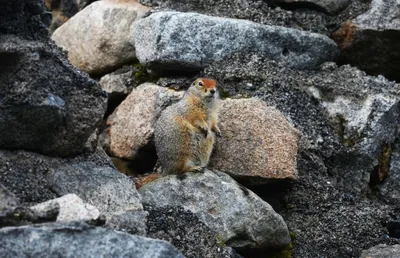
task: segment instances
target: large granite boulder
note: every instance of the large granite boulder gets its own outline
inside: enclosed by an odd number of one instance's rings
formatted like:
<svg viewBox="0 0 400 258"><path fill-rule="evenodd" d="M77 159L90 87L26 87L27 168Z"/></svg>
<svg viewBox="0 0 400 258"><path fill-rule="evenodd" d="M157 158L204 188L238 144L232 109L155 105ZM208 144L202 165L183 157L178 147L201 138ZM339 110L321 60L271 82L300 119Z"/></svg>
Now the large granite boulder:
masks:
<svg viewBox="0 0 400 258"><path fill-rule="evenodd" d="M367 250L363 251L360 258L396 258L400 257L400 245L388 245L382 244L373 247Z"/></svg>
<svg viewBox="0 0 400 258"><path fill-rule="evenodd" d="M210 167L225 172L241 181L244 181L251 184L260 184L277 179L293 179L297 178L296 160L298 149L299 134L280 112L259 99L252 98L250 99L230 99L221 101L221 109L219 115L220 120L219 125L222 134L222 138L218 138L216 144L215 149L210 161Z"/></svg>
<svg viewBox="0 0 400 258"><path fill-rule="evenodd" d="M155 207L172 206L181 206L197 215L200 220L217 233L221 241L237 249L253 249L282 248L287 246L290 241L288 229L282 217L274 211L272 207L251 191L240 185L225 173L207 170L203 173L186 173L182 176L173 175L164 177L145 185L139 189L143 203L151 205Z"/></svg>
<svg viewBox="0 0 400 258"><path fill-rule="evenodd" d="M61 26L53 33L52 38L59 46L68 51L68 59L73 65L90 74L103 74L135 60L135 48L129 42L129 30L132 23L141 17L147 12L148 8L141 5L135 1L111 0L106 0L93 3L78 13Z"/></svg>
<svg viewBox="0 0 400 258"><path fill-rule="evenodd" d="M157 12L133 23L131 30L131 41L136 49L136 54L141 64L149 67L153 70L161 72L170 71L180 71L201 70L213 62L223 60L236 53L246 54L255 53L266 58L278 61L286 66L301 69L312 69L316 68L325 61L334 60L338 53L337 45L326 36L282 27L263 25L244 20L223 18L203 15L195 13L165 12Z"/></svg>

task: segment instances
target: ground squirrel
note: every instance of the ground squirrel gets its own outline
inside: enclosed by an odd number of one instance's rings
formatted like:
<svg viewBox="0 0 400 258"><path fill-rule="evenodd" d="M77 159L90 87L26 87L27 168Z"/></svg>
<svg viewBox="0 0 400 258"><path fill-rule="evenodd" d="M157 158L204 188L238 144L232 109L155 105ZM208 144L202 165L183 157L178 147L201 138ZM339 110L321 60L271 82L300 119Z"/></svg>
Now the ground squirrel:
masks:
<svg viewBox="0 0 400 258"><path fill-rule="evenodd" d="M202 171L208 163L213 147L215 139L215 135L222 136L217 124L218 122L219 96L216 87L216 82L211 79L201 78L194 81L189 88L182 99L164 110L155 125L155 142L157 154L163 171L163 175L172 174L179 174L192 171Z"/></svg>

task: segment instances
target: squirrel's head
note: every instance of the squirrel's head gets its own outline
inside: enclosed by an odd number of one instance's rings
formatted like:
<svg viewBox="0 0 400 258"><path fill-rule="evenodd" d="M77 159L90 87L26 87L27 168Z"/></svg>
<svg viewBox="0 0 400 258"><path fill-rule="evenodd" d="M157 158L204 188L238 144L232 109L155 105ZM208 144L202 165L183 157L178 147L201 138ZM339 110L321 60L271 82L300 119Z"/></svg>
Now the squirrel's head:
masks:
<svg viewBox="0 0 400 258"><path fill-rule="evenodd" d="M197 79L193 82L188 90L191 94L195 95L202 98L213 99L218 97L218 92L216 86L216 81L211 79L204 78L201 78Z"/></svg>

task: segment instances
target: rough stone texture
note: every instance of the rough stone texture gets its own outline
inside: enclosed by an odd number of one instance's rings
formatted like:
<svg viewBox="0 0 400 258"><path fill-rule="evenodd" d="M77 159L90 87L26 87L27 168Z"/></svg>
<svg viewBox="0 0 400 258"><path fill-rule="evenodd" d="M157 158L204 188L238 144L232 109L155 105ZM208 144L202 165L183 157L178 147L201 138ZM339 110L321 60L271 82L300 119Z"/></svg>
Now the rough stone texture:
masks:
<svg viewBox="0 0 400 258"><path fill-rule="evenodd" d="M399 113L399 100L400 85L380 77L366 76L364 72L349 66L336 67L334 63L326 63L319 71L298 71L280 66L273 62L269 62L256 57L240 57L236 56L224 63L216 64L206 70L205 76L216 78L220 83L220 89L222 95L255 96L267 102L269 106L274 106L284 114L291 124L305 136L302 140L305 149L316 151L322 156L325 164L335 178L334 183L350 192L369 192L369 183L376 184L382 181L390 171L389 163L393 144L397 137Z"/></svg>
<svg viewBox="0 0 400 258"><path fill-rule="evenodd" d="M102 150L98 149L96 153L89 155L81 156L71 159L53 158L30 152L20 151L0 151L0 183L7 185L8 189L14 193L22 202L31 203L38 203L47 201L71 193L76 194L86 202L98 208L100 212L106 216L107 220L106 226L110 223L110 227L116 228L120 225L123 230L125 224L124 219L131 222L133 221L132 216L141 216L142 220L136 219L137 223L132 225L128 229L131 233L135 227L137 232L144 233L144 217L143 210L139 195L134 186L134 182L114 168L109 159ZM125 213L127 216L120 216Z"/></svg>
<svg viewBox="0 0 400 258"><path fill-rule="evenodd" d="M140 149L152 144L152 140L154 136L154 124L162 110L168 106L182 98L184 92L178 92L149 83L145 83L136 88L132 92L121 104L107 120L108 127L107 132L110 138L110 151L113 156L128 159L133 159Z"/></svg>
<svg viewBox="0 0 400 258"><path fill-rule="evenodd" d="M340 47L342 51L340 59L340 63L349 63L356 66L370 74L377 75L381 74L390 79L400 82L400 13L400 0L373 0L369 11L344 24L333 36Z"/></svg>
<svg viewBox="0 0 400 258"><path fill-rule="evenodd" d="M68 194L59 198L35 205L30 208L36 212L44 211L50 209L55 205L59 205L59 213L56 222L86 221L95 220L99 218L100 214L99 210L94 206L84 202L81 198L75 194Z"/></svg>
<svg viewBox="0 0 400 258"><path fill-rule="evenodd" d="M276 0L277 4L284 4L288 6L286 7L290 7L295 8L296 6L303 5L309 5L314 6L315 9L318 9L322 11L331 15L337 14L338 13L348 6L350 2L350 0Z"/></svg>
<svg viewBox="0 0 400 258"><path fill-rule="evenodd" d="M326 36L287 28L257 24L249 21L208 16L195 13L165 12L157 12L133 23L131 33L131 41L135 46L137 56L142 65L150 67L150 69L162 72L169 71L200 70L213 62L223 60L236 53L248 54L255 53L261 56L278 61L286 66L301 69L312 69L318 67L322 62L334 60L338 53L336 44Z"/></svg>
<svg viewBox="0 0 400 258"><path fill-rule="evenodd" d="M73 65L90 74L103 74L110 70L114 70L123 65L134 61L135 57L135 49L129 42L129 29L133 21L138 19L145 14L148 8L141 5L134 0L106 0L93 3L78 13L61 26L53 33L52 38L58 45L68 51L68 58Z"/></svg>
<svg viewBox="0 0 400 258"><path fill-rule="evenodd" d="M57 224L53 224L45 224L34 226L12 227L0 229L0 237L2 241L0 248L0 256L5 258L18 257L72 257L129 257L136 258L140 257L147 258L184 258L173 246L166 242L128 234L102 228L89 226L83 223Z"/></svg>
<svg viewBox="0 0 400 258"><path fill-rule="evenodd" d="M19 201L14 194L9 191L4 185L0 184L0 218L12 212L18 207L19 203Z"/></svg>
<svg viewBox="0 0 400 258"><path fill-rule="evenodd" d="M225 172L234 177L249 181L253 184L259 184L264 183L269 179L293 179L297 178L296 159L298 148L299 133L291 126L283 115L273 107L269 107L266 103L259 99L252 98L250 99L231 99L222 101L219 116L219 125L222 134L222 138L218 138L214 151L210 161L211 168Z"/></svg>
<svg viewBox="0 0 400 258"><path fill-rule="evenodd" d="M195 12L215 16L249 20L257 23L287 27L320 33L328 36L340 26L345 21L351 19L368 10L369 1L356 0L352 1L344 10L335 16L331 16L322 12L321 7L306 3L301 3L292 8L286 4L281 4L279 0L270 0L266 1L252 0L139 0L142 4L155 7L162 10L172 10L184 12ZM275 6L280 5L291 10L285 10ZM318 1L320 4L322 1Z"/></svg>
<svg viewBox="0 0 400 258"><path fill-rule="evenodd" d="M298 180L286 186L282 184L256 187L251 188L275 208L284 218L288 225L290 232L294 233L293 252L295 257L359 257L362 250L380 243L398 243L399 239L387 238L388 232L385 223L390 220L391 214L398 214L393 206L397 203L383 204L379 193L370 188L371 175L377 175L379 163L381 168L386 168L391 155L381 155L389 150L384 143L391 145L396 142L398 121L398 105L396 101L400 86L381 78L367 76L356 68L348 66L337 67L334 63L326 63L318 71L298 71L281 66L273 62L254 57L235 56L225 62L217 63L208 68L201 76L215 78L219 81L221 95L238 98L255 96L261 98L270 106L275 106L302 133L297 160ZM342 105L341 110L348 120L347 122L329 114L328 109L321 104L334 102L337 97L347 99L352 105ZM388 169L388 178L382 182L390 182L393 168ZM369 115L355 116L360 110L365 110ZM369 103L368 99L373 100L372 107ZM392 181L394 186L399 183Z"/></svg>
<svg viewBox="0 0 400 258"><path fill-rule="evenodd" d="M167 207L169 206L155 208L148 205L144 205L145 210L149 213L147 217L146 226L147 224L147 237L164 240L169 242L181 252L185 257L210 258L239 258L239 257L232 248L224 246L218 239L217 235L213 232L192 213L190 211L186 211L181 207Z"/></svg>
<svg viewBox="0 0 400 258"><path fill-rule="evenodd" d="M142 197L143 203L151 205L155 207L172 206L181 206L197 215L201 221L218 234L221 240L229 246L241 249L247 249L282 248L289 244L290 240L287 227L281 216L275 212L269 204L263 201L256 195L245 187L241 186L225 173L206 170L204 173L186 173L182 176L166 176L143 186L139 190Z"/></svg>
<svg viewBox="0 0 400 258"><path fill-rule="evenodd" d="M399 258L400 256L400 245L393 245L389 246L384 244L380 245L378 245L367 250L363 251L360 258Z"/></svg>
<svg viewBox="0 0 400 258"><path fill-rule="evenodd" d="M106 107L106 96L101 90L97 83L75 69L69 64L60 50L49 40L46 28L41 19L44 14L43 6L36 1L24 0L8 2L0 2L0 9L7 12L0 11L0 80L1 84L0 105L0 129L2 133L0 137L0 148L15 149L27 149L51 155L68 156L83 152L88 139L100 122Z"/></svg>

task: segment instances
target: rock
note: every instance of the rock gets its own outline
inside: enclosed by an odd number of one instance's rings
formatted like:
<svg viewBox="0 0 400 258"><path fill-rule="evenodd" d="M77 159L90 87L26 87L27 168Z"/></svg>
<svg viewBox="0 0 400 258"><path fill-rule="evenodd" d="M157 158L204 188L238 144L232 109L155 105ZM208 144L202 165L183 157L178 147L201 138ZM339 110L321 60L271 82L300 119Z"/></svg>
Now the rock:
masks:
<svg viewBox="0 0 400 258"><path fill-rule="evenodd" d="M0 237L2 241L0 248L0 256L5 258L12 257L25 257L29 255L44 257L52 257L56 256L71 257L130 257L135 258L139 257L170 258L184 258L173 246L164 241L151 239L97 227L89 226L83 223L57 224L53 223L34 226L12 227L0 229Z"/></svg>
<svg viewBox="0 0 400 258"><path fill-rule="evenodd" d="M217 170L223 171L234 177L238 177L238 179L248 181L252 184L259 184L264 183L269 179L293 179L297 178L296 161L298 146L299 134L280 112L274 108L268 106L261 100L253 98L251 99L229 99L221 102L221 108L219 117L220 121L219 125L222 133L222 138L218 138L213 154L210 161L210 167Z"/></svg>
<svg viewBox="0 0 400 258"><path fill-rule="evenodd" d="M0 3L0 9L9 11L5 13L0 12L0 66L1 70L0 77L2 92L0 96L0 129L2 133L0 137L0 146L4 149L26 149L50 155L65 156L76 155L85 151L86 142L100 123L106 107L106 95L102 92L97 83L84 74L76 70L67 62L62 53L49 39L44 24L38 19L44 10L40 4L34 7L30 6L38 1L20 0L4 9L4 3ZM20 18L24 15L32 18ZM8 28L3 30L3 26Z"/></svg>
<svg viewBox="0 0 400 258"><path fill-rule="evenodd" d="M141 64L159 72L174 71L199 71L214 62L224 60L237 52L244 54L254 53L267 58L278 61L286 66L301 69L312 69L316 68L325 61L334 60L338 53L336 44L328 38L322 35L285 28L258 24L243 20L222 18L203 15L195 13L163 12L157 12L147 17L134 22L131 29L131 42L135 45L137 57Z"/></svg>
<svg viewBox="0 0 400 258"><path fill-rule="evenodd" d="M396 245L388 246L384 244L382 244L373 247L367 250L363 251L360 258L396 258L400 257L400 245Z"/></svg>
<svg viewBox="0 0 400 258"><path fill-rule="evenodd" d="M400 239L400 214L397 215L398 219L396 220L389 221L388 225L387 226L389 233L389 237L396 238Z"/></svg>
<svg viewBox="0 0 400 258"><path fill-rule="evenodd" d="M185 211L182 207L167 207L169 206L155 208L148 205L144 205L145 210L149 213L147 217L146 226L147 224L147 237L164 240L170 243L174 246L186 257L199 257L222 258L239 257L232 248L224 246L224 244L219 242L218 237L203 223L194 214L189 211Z"/></svg>
<svg viewBox="0 0 400 258"><path fill-rule="evenodd" d="M14 194L9 191L6 187L1 184L0 185L0 219L8 214L12 212L18 207L19 203L19 201Z"/></svg>
<svg viewBox="0 0 400 258"><path fill-rule="evenodd" d="M134 1L112 0L106 0L93 3L78 13L61 26L53 33L52 38L59 46L68 51L68 59L73 65L90 74L102 74L120 67L125 64L132 63L135 59L135 49L129 42L129 29L132 22L143 16L148 9Z"/></svg>
<svg viewBox="0 0 400 258"><path fill-rule="evenodd" d="M106 117L114 111L121 103L132 90L134 88L145 82L148 76L146 70L139 64L132 66L128 65L121 68L111 73L104 76L100 79L99 83L102 89L108 93L108 103Z"/></svg>
<svg viewBox="0 0 400 258"><path fill-rule="evenodd" d="M326 0L322 1L314 0L277 0L278 4L286 4L289 8L290 6L294 7L297 5L302 5L300 4L314 6L319 9L331 15L337 14L339 12L344 9L348 5L350 1L348 0Z"/></svg>
<svg viewBox="0 0 400 258"><path fill-rule="evenodd" d="M99 219L100 213L98 209L92 205L82 202L84 201L75 194L68 194L59 198L41 203L30 208L36 212L40 212L49 209L55 205L59 205L59 213L57 217L57 222L87 221Z"/></svg>
<svg viewBox="0 0 400 258"><path fill-rule="evenodd" d="M213 172L206 169L204 173L186 173L182 176L167 176L145 185L139 189L143 203L151 205L155 207L172 206L182 206L185 210L189 210L198 216L200 220L217 233L220 239L229 246L240 249L247 249L282 248L289 244L290 240L287 227L281 216L277 214L269 204L263 201L251 191L241 186L230 177L222 172Z"/></svg>
<svg viewBox="0 0 400 258"><path fill-rule="evenodd" d="M263 24L287 27L320 33L328 36L340 26L345 21L351 19L364 12L368 9L369 2L356 0L350 2L346 8L335 16L331 16L322 12L332 10L336 10L346 6L347 1L313 1L294 3L291 5L285 4L278 0L269 0L265 1L253 0L139 0L142 4L164 10L171 10L185 12L194 12L214 16L248 20ZM288 9L288 11L276 6L278 5Z"/></svg>
<svg viewBox="0 0 400 258"><path fill-rule="evenodd" d="M340 60L341 63L348 63L357 67L373 75L383 75L388 78L400 82L399 67L400 53L399 49L400 39L400 13L400 0L373 0L369 11L356 17L356 18L343 24L339 30L334 33L333 37L342 50Z"/></svg>
<svg viewBox="0 0 400 258"><path fill-rule="evenodd" d="M0 168L0 183L7 185L9 189L19 198L21 202L32 203L38 203L47 201L70 193L78 195L85 202L96 207L100 212L105 215L107 220L106 225L115 228L123 229L124 219L132 222L132 212L143 219L137 220L137 224L133 224L125 230L132 232L134 229L138 232L143 234L145 229L143 208L137 191L132 180L116 170L108 158L102 150L98 149L94 154L88 155L84 155L69 159L61 158L53 158L30 152L20 151L0 151L0 164L6 164Z"/></svg>
<svg viewBox="0 0 400 258"><path fill-rule="evenodd" d="M113 156L128 159L133 159L138 153L140 149L152 146L152 140L154 136L154 124L162 110L168 106L182 98L184 92L178 92L149 83L145 83L136 88L132 92L121 104L107 120L108 127L108 132L110 139L110 151Z"/></svg>

